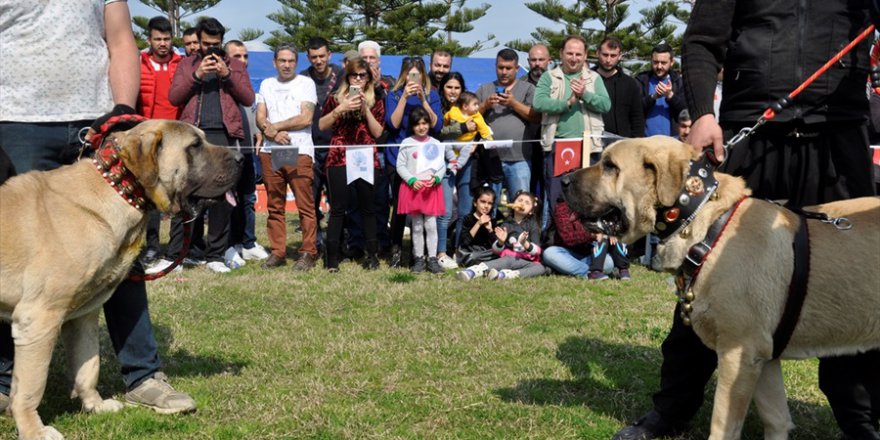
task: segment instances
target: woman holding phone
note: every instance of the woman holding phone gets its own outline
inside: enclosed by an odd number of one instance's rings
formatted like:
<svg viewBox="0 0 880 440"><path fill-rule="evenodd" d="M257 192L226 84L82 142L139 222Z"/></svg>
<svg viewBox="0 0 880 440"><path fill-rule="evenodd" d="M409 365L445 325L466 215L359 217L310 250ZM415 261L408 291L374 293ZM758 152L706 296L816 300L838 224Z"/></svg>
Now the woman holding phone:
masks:
<svg viewBox="0 0 880 440"><path fill-rule="evenodd" d="M438 137L443 125L440 98L439 94L431 89L430 79L426 73L424 61L421 57L407 57L403 60L398 78L394 86L385 99L385 120L388 130L387 144L398 144L409 135L410 127L408 116L413 108L420 107L425 109L430 119L430 136ZM401 182L396 170L398 146L384 148L384 156L392 191L391 205L393 209L391 220L390 240L392 245L392 253L390 261L392 267L399 267L401 263L401 253L405 220L405 216L397 216L398 190Z"/></svg>
<svg viewBox="0 0 880 440"><path fill-rule="evenodd" d="M374 206L375 191L374 186L376 169L380 166L375 143L384 130L385 110L384 101L376 98L373 85L375 80L366 61L358 57L348 63L336 94L328 96L319 123L319 130L332 129L331 146L325 163L329 187L330 213L326 241L326 269L331 272L338 272L341 238L350 185L356 189L358 206L362 217L365 240L366 257L363 263L365 269L371 270L379 268L377 230Z"/></svg>

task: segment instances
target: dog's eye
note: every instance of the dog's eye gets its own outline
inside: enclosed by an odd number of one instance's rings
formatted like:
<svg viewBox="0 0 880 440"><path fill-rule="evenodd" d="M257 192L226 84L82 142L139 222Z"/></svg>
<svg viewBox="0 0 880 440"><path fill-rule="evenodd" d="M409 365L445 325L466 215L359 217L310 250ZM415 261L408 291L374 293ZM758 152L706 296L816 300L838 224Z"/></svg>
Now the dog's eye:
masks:
<svg viewBox="0 0 880 440"><path fill-rule="evenodd" d="M186 148L191 149L196 149L201 148L203 144L202 144L201 140L197 140L193 142Z"/></svg>
<svg viewBox="0 0 880 440"><path fill-rule="evenodd" d="M619 169L618 168L614 163L609 160L606 160L602 162L602 167L604 172L615 173L617 173Z"/></svg>

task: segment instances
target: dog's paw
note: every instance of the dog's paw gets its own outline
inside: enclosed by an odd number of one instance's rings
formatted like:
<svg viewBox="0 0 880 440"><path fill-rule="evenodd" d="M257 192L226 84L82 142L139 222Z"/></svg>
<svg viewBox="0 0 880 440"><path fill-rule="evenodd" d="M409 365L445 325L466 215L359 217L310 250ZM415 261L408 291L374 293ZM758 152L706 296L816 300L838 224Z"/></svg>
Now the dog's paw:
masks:
<svg viewBox="0 0 880 440"><path fill-rule="evenodd" d="M58 431L54 428L50 426L44 426L40 431L39 436L39 440L64 440L64 436Z"/></svg>
<svg viewBox="0 0 880 440"><path fill-rule="evenodd" d="M92 413L106 413L117 412L125 406L120 402L113 399L100 400L96 405L84 405L84 411Z"/></svg>

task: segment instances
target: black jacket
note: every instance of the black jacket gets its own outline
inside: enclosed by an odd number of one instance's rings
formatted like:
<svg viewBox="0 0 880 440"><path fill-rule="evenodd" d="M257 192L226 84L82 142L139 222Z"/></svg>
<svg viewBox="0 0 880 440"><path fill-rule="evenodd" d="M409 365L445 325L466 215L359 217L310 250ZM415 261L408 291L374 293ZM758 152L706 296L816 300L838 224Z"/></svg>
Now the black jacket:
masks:
<svg viewBox="0 0 880 440"><path fill-rule="evenodd" d="M676 72L670 70L668 74L672 85L673 94L673 98L667 102L669 106L670 118L670 130L673 135L677 133L677 118L681 111L687 108L687 103L684 92L685 86L681 76ZM639 83L644 115L647 115L656 102L656 99L652 98L653 90L649 93L648 89L650 79L653 75L653 71L640 72L635 78Z"/></svg>
<svg viewBox="0 0 880 440"><path fill-rule="evenodd" d="M684 38L682 55L688 103L693 120L712 111L712 100L718 69L723 63L724 73L720 122L754 123L768 106L790 93L870 24L868 8L870 0L831 0L806 2L802 0L698 0L694 6ZM774 119L779 122L797 119L806 123L863 120L868 113L866 89L869 61L869 43L866 39L797 96L792 105Z"/></svg>
<svg viewBox="0 0 880 440"><path fill-rule="evenodd" d="M616 75L602 79L612 104L611 109L602 115L606 131L625 137L645 137L645 119L641 92L639 83L618 69ZM598 68L594 66L593 70L598 72Z"/></svg>

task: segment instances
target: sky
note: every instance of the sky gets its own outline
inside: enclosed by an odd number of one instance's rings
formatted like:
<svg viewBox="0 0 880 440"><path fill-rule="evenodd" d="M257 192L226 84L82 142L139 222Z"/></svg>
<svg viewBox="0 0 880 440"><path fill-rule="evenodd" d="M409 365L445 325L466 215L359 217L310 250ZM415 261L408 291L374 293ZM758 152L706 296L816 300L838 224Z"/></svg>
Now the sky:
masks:
<svg viewBox="0 0 880 440"><path fill-rule="evenodd" d="M468 44L478 40L485 40L490 33L495 35L498 42L502 45L512 40L519 39L531 40L530 33L538 27L560 28L562 27L528 9L522 1L498 0L470 0L464 6L471 7L485 3L491 6L486 16L474 22L475 30L464 34L453 34L462 44ZM231 31L227 34L232 38L237 38L239 29L250 28L266 31L262 39L268 38L270 31L280 28L276 23L268 19L267 15L281 10L281 4L276 0L222 0L219 4L198 14L212 16L216 18ZM159 14L157 10L144 6L139 0L130 0L129 3L132 16L139 16L151 17ZM630 16L637 16L639 10L648 6L649 0L633 0ZM471 56L493 57L499 48L493 47ZM194 21L195 16L184 18L188 21ZM572 4L572 1L563 0L563 4Z"/></svg>

